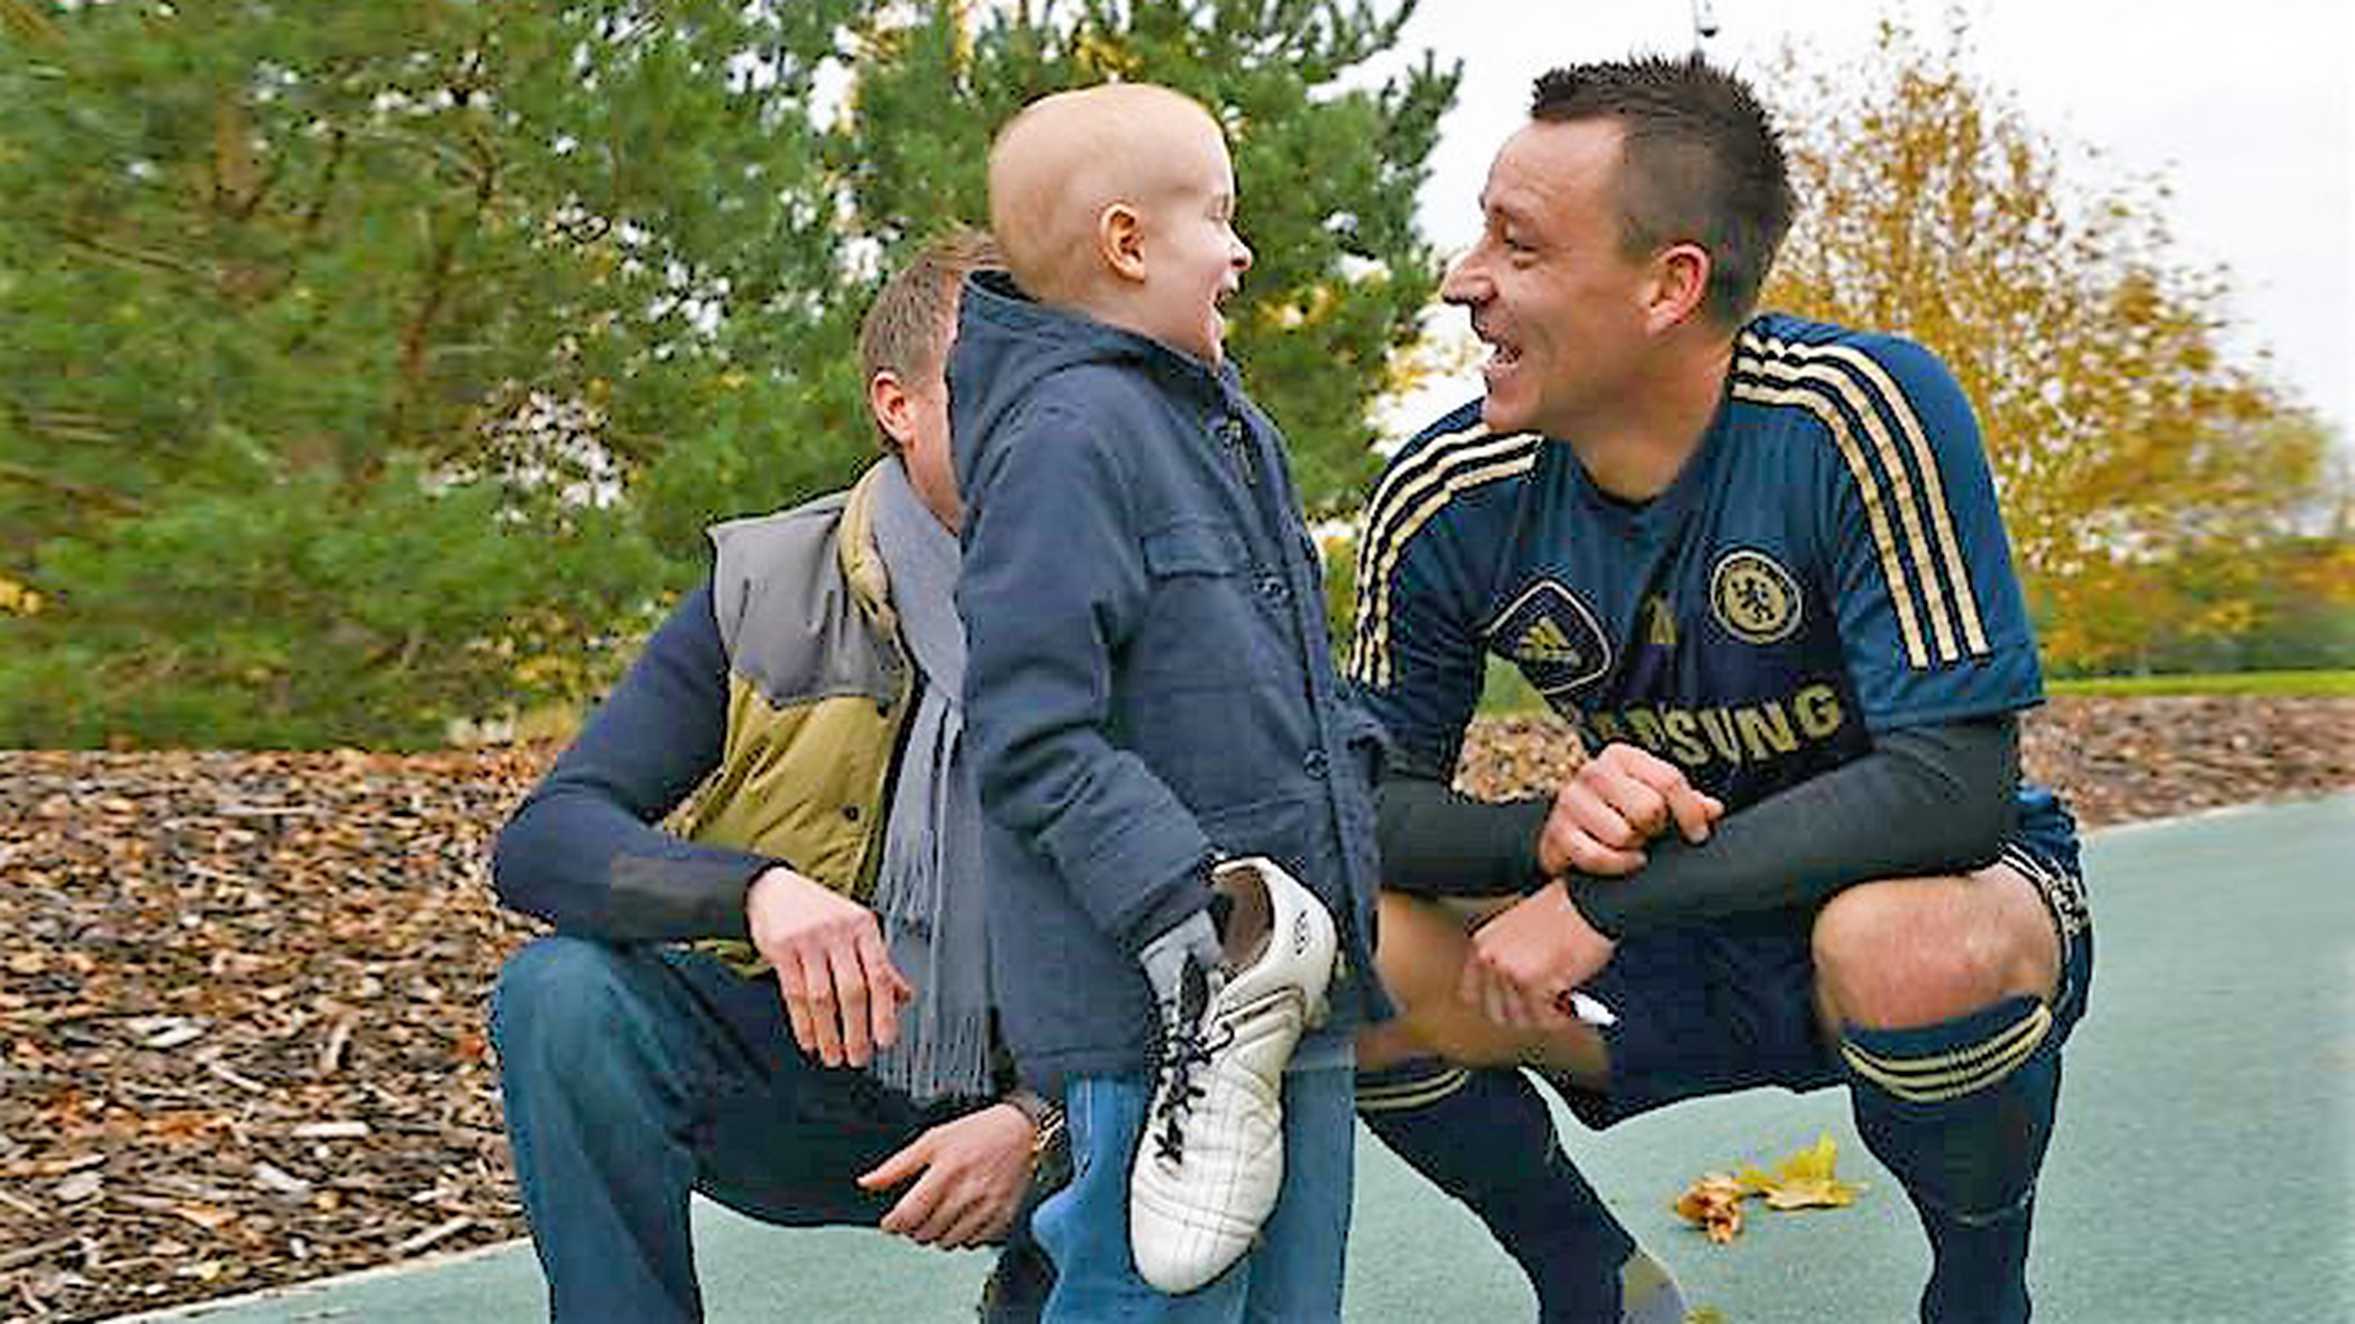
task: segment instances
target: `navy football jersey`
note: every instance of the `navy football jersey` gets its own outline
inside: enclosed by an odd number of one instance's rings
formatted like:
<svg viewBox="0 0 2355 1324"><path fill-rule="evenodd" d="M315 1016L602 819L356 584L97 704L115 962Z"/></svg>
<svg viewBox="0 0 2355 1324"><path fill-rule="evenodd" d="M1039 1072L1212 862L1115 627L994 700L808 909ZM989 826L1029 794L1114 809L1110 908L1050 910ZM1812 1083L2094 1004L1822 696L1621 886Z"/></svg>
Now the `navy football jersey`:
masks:
<svg viewBox="0 0 2355 1324"><path fill-rule="evenodd" d="M1404 447L1375 488L1361 536L1351 675L1390 733L1400 767L1443 780L1451 775L1492 654L1510 660L1555 710L1576 724L1590 748L1624 740L1679 764L1693 784L1737 809L1866 753L1875 732L2028 708L2042 700L2036 648L1972 409L1941 362L1912 342L1767 314L1740 332L1725 397L1699 450L1664 493L1634 506L1596 489L1567 444L1484 429L1477 400L1453 412ZM2030 813L2059 812L2049 794L2024 790Z"/></svg>

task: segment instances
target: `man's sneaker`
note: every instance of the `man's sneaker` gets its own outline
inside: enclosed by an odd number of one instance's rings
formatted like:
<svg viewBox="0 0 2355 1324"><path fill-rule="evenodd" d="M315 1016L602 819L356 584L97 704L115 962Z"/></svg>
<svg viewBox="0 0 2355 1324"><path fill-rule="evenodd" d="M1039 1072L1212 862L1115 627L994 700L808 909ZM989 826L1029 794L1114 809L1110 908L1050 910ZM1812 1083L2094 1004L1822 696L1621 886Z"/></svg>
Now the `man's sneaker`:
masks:
<svg viewBox="0 0 2355 1324"><path fill-rule="evenodd" d="M1057 1278L1054 1266L1036 1242L1025 1239L1002 1248L983 1287L976 1315L981 1324L1038 1324Z"/></svg>
<svg viewBox="0 0 2355 1324"><path fill-rule="evenodd" d="M1213 970L1188 957L1176 1004L1165 1005L1153 1096L1130 1176L1131 1245L1141 1277L1164 1293L1186 1293L1209 1283L1245 1253L1276 1202L1283 1178L1281 1099L1282 1075L1304 1030L1324 1022L1336 948L1334 920L1314 895L1272 862L1256 857L1220 863L1212 873L1211 886L1232 903L1222 939L1225 960Z"/></svg>
<svg viewBox="0 0 2355 1324"><path fill-rule="evenodd" d="M1621 1267L1622 1305L1621 1324L1682 1324L1689 1314L1679 1284L1663 1264L1638 1245Z"/></svg>

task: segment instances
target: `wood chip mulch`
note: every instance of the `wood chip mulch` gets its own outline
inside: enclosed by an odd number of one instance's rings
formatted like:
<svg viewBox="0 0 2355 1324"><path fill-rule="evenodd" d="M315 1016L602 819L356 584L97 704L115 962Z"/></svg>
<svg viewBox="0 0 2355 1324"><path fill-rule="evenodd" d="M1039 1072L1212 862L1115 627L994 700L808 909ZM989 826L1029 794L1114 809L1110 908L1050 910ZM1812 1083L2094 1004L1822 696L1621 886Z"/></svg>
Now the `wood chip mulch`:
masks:
<svg viewBox="0 0 2355 1324"><path fill-rule="evenodd" d="M492 905L483 868L488 838L552 753L540 748L434 755L0 752L0 1318L89 1319L258 1289L524 1235L506 1157L483 1010L499 961L535 930ZM2063 787L2089 825L2355 787L2355 700L2195 699L2061 700L2032 720L2026 749L2030 773ZM1495 795L1550 786L1575 757L1552 718L1483 722L1466 759L1466 787Z"/></svg>
<svg viewBox="0 0 2355 1324"><path fill-rule="evenodd" d="M2028 777L2062 790L2081 825L2090 828L2266 800L2315 796L2355 787L2355 698L2278 699L2247 696L2155 696L2128 698L2057 698L2024 723L2023 760ZM1457 782L1468 793L1493 798L1535 793L1558 785L1580 757L1564 723L1548 714L1499 719L1474 729Z"/></svg>

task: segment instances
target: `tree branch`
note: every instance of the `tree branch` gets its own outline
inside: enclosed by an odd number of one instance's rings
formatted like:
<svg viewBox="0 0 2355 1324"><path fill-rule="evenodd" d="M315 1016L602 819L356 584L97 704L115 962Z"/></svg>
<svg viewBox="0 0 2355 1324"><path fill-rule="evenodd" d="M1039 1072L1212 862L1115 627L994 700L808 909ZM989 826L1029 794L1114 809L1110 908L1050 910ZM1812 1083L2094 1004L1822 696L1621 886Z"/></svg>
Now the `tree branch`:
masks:
<svg viewBox="0 0 2355 1324"><path fill-rule="evenodd" d="M59 227L53 231L62 242L87 249L100 256L127 265L161 272L180 277L192 283L209 283L209 276L192 264L165 254L122 247L94 235L78 233Z"/></svg>
<svg viewBox="0 0 2355 1324"><path fill-rule="evenodd" d="M338 174L345 157L348 138L346 130L339 124L332 131L328 155L319 180L317 192L303 213L301 227L306 238L315 237L320 227Z"/></svg>
<svg viewBox="0 0 2355 1324"><path fill-rule="evenodd" d="M49 474L7 461L0 461L0 481L15 482L56 493L97 506L115 514L136 515L147 512L144 504L120 493Z"/></svg>

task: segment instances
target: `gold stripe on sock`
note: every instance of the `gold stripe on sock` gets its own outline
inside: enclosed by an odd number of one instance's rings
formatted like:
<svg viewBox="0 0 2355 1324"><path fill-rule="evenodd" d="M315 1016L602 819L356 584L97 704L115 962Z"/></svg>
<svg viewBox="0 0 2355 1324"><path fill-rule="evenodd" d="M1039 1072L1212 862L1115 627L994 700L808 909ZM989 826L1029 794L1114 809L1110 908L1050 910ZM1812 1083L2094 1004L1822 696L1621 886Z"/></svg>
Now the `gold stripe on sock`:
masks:
<svg viewBox="0 0 2355 1324"><path fill-rule="evenodd" d="M1927 1058L1901 1059L1876 1055L1844 1039L1840 1049L1849 1066L1859 1075L1895 1097L1912 1102L1938 1102L1993 1086L2031 1056L2051 1032L2051 1009L2041 1001L2018 1020L1977 1045Z"/></svg>
<svg viewBox="0 0 2355 1324"><path fill-rule="evenodd" d="M1451 1068L1436 1074L1402 1082L1359 1089L1355 1105L1360 1112L1382 1112L1403 1111L1426 1106L1461 1091L1470 1082L1470 1073L1464 1068Z"/></svg>

